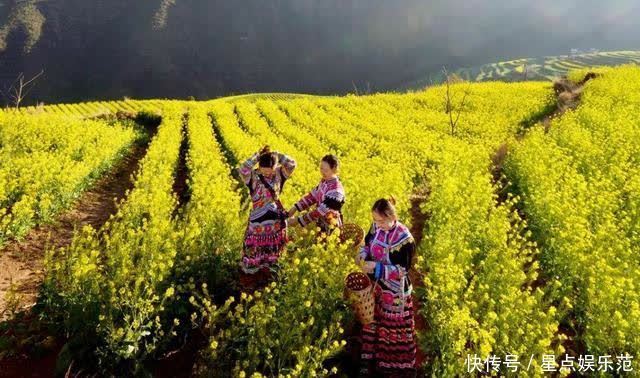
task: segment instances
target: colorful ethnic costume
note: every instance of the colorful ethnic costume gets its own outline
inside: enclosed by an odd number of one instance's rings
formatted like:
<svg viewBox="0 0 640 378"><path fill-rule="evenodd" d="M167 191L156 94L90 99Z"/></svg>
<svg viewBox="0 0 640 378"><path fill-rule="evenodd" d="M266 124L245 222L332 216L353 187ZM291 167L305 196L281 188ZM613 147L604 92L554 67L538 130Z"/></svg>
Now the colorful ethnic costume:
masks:
<svg viewBox="0 0 640 378"><path fill-rule="evenodd" d="M318 185L295 204L295 208L299 211L303 211L308 209L313 206L317 206L315 209L297 217L296 219L300 226L304 227L312 222L316 222L323 232L327 233L331 231L331 226L342 227L342 216L341 209L345 202L346 198L344 189L338 177L337 176L329 179L322 179Z"/></svg>
<svg viewBox="0 0 640 378"><path fill-rule="evenodd" d="M374 322L363 326L362 333L361 363L371 371L374 370L386 376L412 376L415 372L416 347L413 306L411 297L412 287L408 274L415 249L415 242L408 228L397 220L389 231L385 231L377 227L374 222L365 239L365 245L361 248L360 257L366 261L375 261L376 265L372 279L375 283L375 293Z"/></svg>
<svg viewBox="0 0 640 378"><path fill-rule="evenodd" d="M282 250L288 241L286 223L287 214L278 197L282 190L285 182L296 167L296 161L283 154L277 154L280 165L274 170L274 174L269 178L263 176L258 169L254 169L259 155L256 153L241 165L239 172L244 182L248 186L253 204L248 225L245 232L241 269L246 274L253 274L270 267L276 263Z"/></svg>

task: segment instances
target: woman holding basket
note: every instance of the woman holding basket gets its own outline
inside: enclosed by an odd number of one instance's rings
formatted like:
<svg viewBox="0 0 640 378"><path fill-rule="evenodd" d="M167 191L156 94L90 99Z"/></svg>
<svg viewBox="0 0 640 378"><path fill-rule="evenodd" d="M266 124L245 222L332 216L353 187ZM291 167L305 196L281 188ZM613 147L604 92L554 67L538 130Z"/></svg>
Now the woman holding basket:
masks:
<svg viewBox="0 0 640 378"><path fill-rule="evenodd" d="M341 211L346 199L345 191L337 174L339 164L338 159L335 155L327 154L321 160L319 166L320 173L322 178L319 184L310 192L303 197L289 210L288 214L290 218L286 221L288 225L297 225L304 227L314 222L324 233L331 233L333 228L342 226L342 215ZM294 213L307 211L299 216L295 217Z"/></svg>
<svg viewBox="0 0 640 378"><path fill-rule="evenodd" d="M412 285L408 276L415 248L415 242L408 228L397 220L394 198L377 200L372 209L373 224L365 238L365 244L356 258L357 262L374 282L374 321L362 327L361 374L368 375L381 372L384 376L414 376L416 353L415 331L413 307L411 295Z"/></svg>

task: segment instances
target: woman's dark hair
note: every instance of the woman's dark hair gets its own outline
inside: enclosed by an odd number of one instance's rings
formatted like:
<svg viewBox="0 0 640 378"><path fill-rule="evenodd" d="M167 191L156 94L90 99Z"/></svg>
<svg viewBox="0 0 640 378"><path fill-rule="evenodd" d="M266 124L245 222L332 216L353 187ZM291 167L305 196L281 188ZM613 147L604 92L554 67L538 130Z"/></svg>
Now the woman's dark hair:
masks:
<svg viewBox="0 0 640 378"><path fill-rule="evenodd" d="M336 170L334 169L338 168L339 163L338 159L335 155L331 154L327 154L320 160L327 163L331 169Z"/></svg>
<svg viewBox="0 0 640 378"><path fill-rule="evenodd" d="M379 199L373 204L372 211L385 216L389 218L396 218L397 216L395 205L396 202L394 197L391 196L389 199Z"/></svg>
<svg viewBox="0 0 640 378"><path fill-rule="evenodd" d="M276 162L276 158L274 154L270 152L266 152L268 153L262 153L259 157L258 159L259 167L268 168L272 168L275 166Z"/></svg>

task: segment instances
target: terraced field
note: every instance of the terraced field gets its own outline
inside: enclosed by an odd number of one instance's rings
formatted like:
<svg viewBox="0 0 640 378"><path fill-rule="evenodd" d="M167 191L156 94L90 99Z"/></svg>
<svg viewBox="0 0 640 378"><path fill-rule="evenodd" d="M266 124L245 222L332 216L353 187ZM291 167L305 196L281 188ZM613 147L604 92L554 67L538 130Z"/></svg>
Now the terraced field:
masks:
<svg viewBox="0 0 640 378"><path fill-rule="evenodd" d="M482 66L462 68L450 70L466 80L479 82L500 80L508 82L530 80L530 81L551 80L567 75L569 71L579 69L588 69L601 66L614 66L632 63L636 64L640 63L640 51L613 51L609 52L584 53L569 55L551 56L536 58L525 58L482 65ZM430 85L444 82L444 75L438 73L431 76L402 85L399 89L420 89Z"/></svg>

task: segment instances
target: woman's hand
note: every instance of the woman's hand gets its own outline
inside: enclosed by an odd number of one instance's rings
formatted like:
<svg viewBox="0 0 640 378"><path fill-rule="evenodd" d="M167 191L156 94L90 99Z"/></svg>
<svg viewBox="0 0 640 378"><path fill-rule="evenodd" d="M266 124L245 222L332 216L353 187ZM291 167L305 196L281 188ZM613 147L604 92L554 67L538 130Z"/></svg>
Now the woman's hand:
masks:
<svg viewBox="0 0 640 378"><path fill-rule="evenodd" d="M364 261L364 257L359 253L355 256L355 261L356 265L360 266L361 267L363 265Z"/></svg>
<svg viewBox="0 0 640 378"><path fill-rule="evenodd" d="M287 226L294 226L298 224L295 217L290 217L286 220Z"/></svg>
<svg viewBox="0 0 640 378"><path fill-rule="evenodd" d="M367 261L362 265L362 269L364 273L370 273L370 274L374 273L374 271L376 266L376 262L371 261Z"/></svg>
<svg viewBox="0 0 640 378"><path fill-rule="evenodd" d="M294 205L288 212L288 216L291 217L297 212L297 209Z"/></svg>

